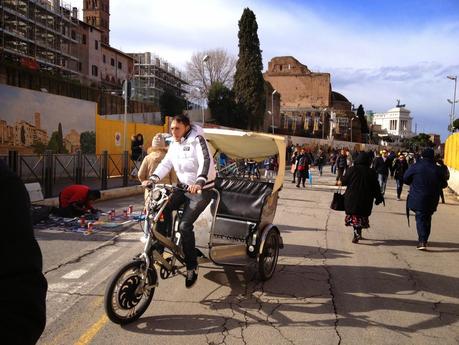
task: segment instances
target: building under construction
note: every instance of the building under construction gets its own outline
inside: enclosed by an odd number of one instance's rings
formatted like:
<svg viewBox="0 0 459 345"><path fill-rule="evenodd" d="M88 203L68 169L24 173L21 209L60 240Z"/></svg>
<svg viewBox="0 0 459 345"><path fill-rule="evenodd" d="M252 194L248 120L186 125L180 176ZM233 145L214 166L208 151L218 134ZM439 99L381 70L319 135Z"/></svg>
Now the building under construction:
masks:
<svg viewBox="0 0 459 345"><path fill-rule="evenodd" d="M43 0L1 0L0 5L0 47L6 60L18 61L32 69L58 69L63 75L75 75L79 73L79 60L77 54L77 38L75 34L78 23L76 9L72 10L71 5L61 5L60 0L47 1Z"/></svg>
<svg viewBox="0 0 459 345"><path fill-rule="evenodd" d="M178 96L183 97L187 92L185 88L188 84L183 73L162 59L149 52L144 53L129 53L128 55L134 58L134 69L133 78L135 90L135 99L152 102L158 104L161 94L167 89L171 90Z"/></svg>

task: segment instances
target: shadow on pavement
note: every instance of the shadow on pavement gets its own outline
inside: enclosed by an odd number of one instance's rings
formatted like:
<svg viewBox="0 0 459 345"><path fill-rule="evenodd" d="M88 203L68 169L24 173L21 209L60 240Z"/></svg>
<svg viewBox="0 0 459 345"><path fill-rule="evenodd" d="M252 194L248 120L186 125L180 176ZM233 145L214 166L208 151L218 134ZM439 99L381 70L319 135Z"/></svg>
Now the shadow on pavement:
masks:
<svg viewBox="0 0 459 345"><path fill-rule="evenodd" d="M377 246L402 246L415 247L418 243L416 239L410 240L401 240L403 239L389 240L385 239L381 240L376 239L372 239L371 242L365 243L366 245ZM428 252L459 252L459 244L450 242L437 242L433 241L428 243ZM436 248L446 248L446 250L439 250ZM413 235L414 238L417 235Z"/></svg>
<svg viewBox="0 0 459 345"><path fill-rule="evenodd" d="M334 327L336 321L331 301L329 279L333 280L333 298L338 315L337 327L379 327L403 334L410 334L453 324L459 320L459 304L447 302L446 298L459 299L459 278L413 270L398 268L376 267L357 267L336 265L324 266L302 266L280 265L274 277L265 283L253 280L253 275L225 267L221 270L216 269L205 274L203 278L231 289L225 296L218 296L217 291L213 291L199 302L209 309L209 313L200 315L163 315L144 318L124 328L135 333L174 335L207 334L227 331L237 328L246 328L254 324L278 327ZM389 313L410 313L415 321L410 322L409 314L403 317L404 323L386 316ZM425 293L436 298L429 301L426 297L418 298ZM297 320L291 319L291 315L295 315ZM385 317L381 316L377 311L384 313Z"/></svg>

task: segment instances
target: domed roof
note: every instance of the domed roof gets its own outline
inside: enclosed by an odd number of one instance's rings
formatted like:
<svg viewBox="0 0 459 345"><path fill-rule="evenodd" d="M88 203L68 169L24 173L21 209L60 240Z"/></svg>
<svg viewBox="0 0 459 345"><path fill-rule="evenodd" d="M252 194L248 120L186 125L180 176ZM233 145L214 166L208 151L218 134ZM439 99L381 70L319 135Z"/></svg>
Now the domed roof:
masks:
<svg viewBox="0 0 459 345"><path fill-rule="evenodd" d="M346 97L339 93L334 91L332 91L332 101L337 101L346 102L350 103L348 99Z"/></svg>

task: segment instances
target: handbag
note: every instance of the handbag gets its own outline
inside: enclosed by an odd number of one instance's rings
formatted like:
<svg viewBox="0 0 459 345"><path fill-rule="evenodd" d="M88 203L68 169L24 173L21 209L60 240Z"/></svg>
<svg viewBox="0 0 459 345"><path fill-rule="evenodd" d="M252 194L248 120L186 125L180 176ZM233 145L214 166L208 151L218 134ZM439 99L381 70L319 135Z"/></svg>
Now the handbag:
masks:
<svg viewBox="0 0 459 345"><path fill-rule="evenodd" d="M331 203L330 208L337 211L343 211L345 210L344 201L344 194L341 193L341 189L337 189L339 190L333 194L333 198Z"/></svg>

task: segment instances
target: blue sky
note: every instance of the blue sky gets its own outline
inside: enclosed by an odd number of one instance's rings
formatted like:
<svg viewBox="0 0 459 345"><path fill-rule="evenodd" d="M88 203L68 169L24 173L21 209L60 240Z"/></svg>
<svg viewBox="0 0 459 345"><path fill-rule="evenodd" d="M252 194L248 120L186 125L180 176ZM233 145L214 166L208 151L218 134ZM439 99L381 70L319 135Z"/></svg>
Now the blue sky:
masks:
<svg viewBox="0 0 459 345"><path fill-rule="evenodd" d="M259 35L265 70L269 60L274 56L292 55L312 70L331 73L332 89L344 94L355 105L363 104L366 110L385 111L394 106L399 98L411 111L419 132L435 132L442 135L442 141L446 138L450 106L445 99L452 98L454 83L445 76L459 74L459 0L416 1L412 0L341 0L312 0L304 1L286 0L170 0L166 1L148 0L111 0L111 45L128 52L139 51L151 51L183 69L193 52L222 47L232 54L237 55L237 24L244 8L249 7L256 13L259 30ZM82 8L82 0L72 0L73 5Z"/></svg>

